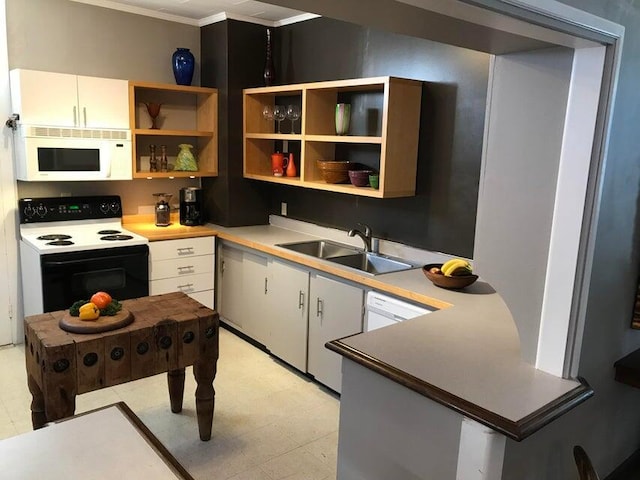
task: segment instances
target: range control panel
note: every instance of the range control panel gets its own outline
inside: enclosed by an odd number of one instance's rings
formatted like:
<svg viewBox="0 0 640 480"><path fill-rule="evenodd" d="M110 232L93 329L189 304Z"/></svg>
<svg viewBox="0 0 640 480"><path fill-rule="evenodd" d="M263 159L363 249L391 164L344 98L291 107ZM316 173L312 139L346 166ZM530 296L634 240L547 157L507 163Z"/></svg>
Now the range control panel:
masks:
<svg viewBox="0 0 640 480"><path fill-rule="evenodd" d="M120 196L109 196L56 197L30 198L19 199L20 224L61 221L82 220L108 218L122 218L122 208Z"/></svg>

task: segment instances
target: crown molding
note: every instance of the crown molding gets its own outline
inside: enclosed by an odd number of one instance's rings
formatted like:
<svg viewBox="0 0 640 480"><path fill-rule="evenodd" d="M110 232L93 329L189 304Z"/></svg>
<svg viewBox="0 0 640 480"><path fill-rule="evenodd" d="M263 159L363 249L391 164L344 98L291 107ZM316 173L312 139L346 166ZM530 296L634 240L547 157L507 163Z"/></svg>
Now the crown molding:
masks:
<svg viewBox="0 0 640 480"><path fill-rule="evenodd" d="M201 27L230 19L272 27L278 27L292 24L308 20L319 17L319 15L306 13L275 21L256 17L224 12L199 19L195 19L187 17L165 13L140 7L133 6L115 2L110 0L70 0L74 2L126 12L178 23Z"/></svg>

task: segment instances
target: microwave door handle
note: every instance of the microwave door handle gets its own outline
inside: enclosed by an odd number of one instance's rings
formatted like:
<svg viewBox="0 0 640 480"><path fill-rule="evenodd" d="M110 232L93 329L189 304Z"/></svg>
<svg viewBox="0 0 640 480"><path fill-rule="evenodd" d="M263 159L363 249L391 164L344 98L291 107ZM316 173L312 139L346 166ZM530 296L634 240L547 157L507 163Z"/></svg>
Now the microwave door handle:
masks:
<svg viewBox="0 0 640 480"><path fill-rule="evenodd" d="M87 116L86 107L83 107L83 113L84 127L87 127Z"/></svg>
<svg viewBox="0 0 640 480"><path fill-rule="evenodd" d="M105 164L104 173L105 178L110 178L111 176L111 155L110 155L104 160ZM102 158L101 161L102 163Z"/></svg>

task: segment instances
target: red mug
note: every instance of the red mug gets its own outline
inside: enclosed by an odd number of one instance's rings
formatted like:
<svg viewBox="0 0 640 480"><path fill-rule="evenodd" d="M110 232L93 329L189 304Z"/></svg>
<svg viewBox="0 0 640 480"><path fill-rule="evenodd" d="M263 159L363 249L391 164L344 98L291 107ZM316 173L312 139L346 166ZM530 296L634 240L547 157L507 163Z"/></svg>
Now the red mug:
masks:
<svg viewBox="0 0 640 480"><path fill-rule="evenodd" d="M281 153L273 153L271 156L272 172L274 176L283 176L284 168L284 155Z"/></svg>

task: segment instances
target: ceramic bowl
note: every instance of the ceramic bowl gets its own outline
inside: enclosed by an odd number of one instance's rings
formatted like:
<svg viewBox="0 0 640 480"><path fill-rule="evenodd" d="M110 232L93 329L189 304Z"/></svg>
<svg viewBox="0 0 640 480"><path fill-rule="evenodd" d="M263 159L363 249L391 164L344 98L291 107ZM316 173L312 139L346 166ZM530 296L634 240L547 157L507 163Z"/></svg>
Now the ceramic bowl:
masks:
<svg viewBox="0 0 640 480"><path fill-rule="evenodd" d="M478 279L478 275L473 274L460 276L446 276L440 273L434 273L430 272L430 269L436 267L441 268L443 264L441 263L437 263L433 264L429 264L422 267L422 270L425 276L436 286L447 289L462 289L474 283Z"/></svg>
<svg viewBox="0 0 640 480"><path fill-rule="evenodd" d="M374 173L372 170L349 170L348 172L349 178L352 184L357 187L364 187L369 186L369 176Z"/></svg>
<svg viewBox="0 0 640 480"><path fill-rule="evenodd" d="M324 181L331 184L342 183L348 181L349 177L348 173L350 165L351 165L349 161L324 161L318 160L316 164Z"/></svg>

